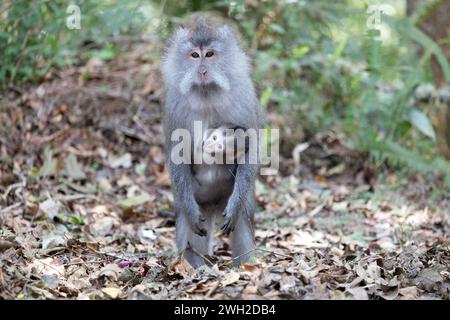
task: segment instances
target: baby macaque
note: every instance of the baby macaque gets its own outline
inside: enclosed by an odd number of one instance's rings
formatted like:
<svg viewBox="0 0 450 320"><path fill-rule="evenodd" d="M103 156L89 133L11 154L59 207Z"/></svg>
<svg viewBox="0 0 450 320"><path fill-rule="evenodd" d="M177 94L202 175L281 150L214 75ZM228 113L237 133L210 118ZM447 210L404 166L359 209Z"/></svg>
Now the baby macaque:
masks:
<svg viewBox="0 0 450 320"><path fill-rule="evenodd" d="M211 130L206 131L203 141L203 151L213 157L217 155L222 155L224 160L232 161L232 163L236 163L248 150L248 141L245 137L245 131L241 128L227 128L227 126L222 126L211 131Z"/></svg>

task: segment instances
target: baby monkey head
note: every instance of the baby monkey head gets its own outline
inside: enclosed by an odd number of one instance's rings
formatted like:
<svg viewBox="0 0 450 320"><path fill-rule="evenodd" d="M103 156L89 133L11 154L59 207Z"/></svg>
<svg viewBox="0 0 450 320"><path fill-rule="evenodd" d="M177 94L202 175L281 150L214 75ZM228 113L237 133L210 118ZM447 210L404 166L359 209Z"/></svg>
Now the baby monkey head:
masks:
<svg viewBox="0 0 450 320"><path fill-rule="evenodd" d="M247 152L249 147L248 142L246 138L245 131L241 128L237 127L233 128L227 128L226 126L222 126L215 129L206 130L204 135L203 142L203 151L213 157L217 155L221 155L225 158L234 159L238 159Z"/></svg>
<svg viewBox="0 0 450 320"><path fill-rule="evenodd" d="M203 143L203 148L206 153L215 156L215 154L222 154L228 150L233 150L234 144L234 136L226 136L226 127L221 127L216 129L209 133L207 130L205 133L205 137ZM231 148L227 148L227 146L231 146Z"/></svg>
<svg viewBox="0 0 450 320"><path fill-rule="evenodd" d="M247 58L245 54L239 46L238 42L229 27L225 25L217 28L213 27L203 20L198 20L192 28L178 28L172 37L163 62L162 71L166 87L176 88L184 95L192 91L203 92L210 92L213 90L218 90L229 91L232 87L234 82L241 77L248 77L249 73L249 68Z"/></svg>

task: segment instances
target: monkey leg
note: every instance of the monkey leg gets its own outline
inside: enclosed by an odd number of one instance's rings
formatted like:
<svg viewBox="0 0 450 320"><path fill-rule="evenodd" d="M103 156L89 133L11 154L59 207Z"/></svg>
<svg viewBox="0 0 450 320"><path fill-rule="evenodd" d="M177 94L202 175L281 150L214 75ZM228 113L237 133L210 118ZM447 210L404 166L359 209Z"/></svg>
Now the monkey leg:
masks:
<svg viewBox="0 0 450 320"><path fill-rule="evenodd" d="M235 258L234 265L239 267L240 263L249 261L251 258L255 247L254 236L254 227L253 214L254 206L250 205L246 205L239 213L239 219L236 224L236 227L230 235L231 239L232 251L233 257Z"/></svg>
<svg viewBox="0 0 450 320"><path fill-rule="evenodd" d="M183 252L184 257L195 269L206 263L203 256L212 255L212 237L214 229L214 215L210 214L204 214L205 220L204 225L208 235L202 237L193 232L186 216L184 213L178 215L176 222L176 238L177 248L179 253Z"/></svg>

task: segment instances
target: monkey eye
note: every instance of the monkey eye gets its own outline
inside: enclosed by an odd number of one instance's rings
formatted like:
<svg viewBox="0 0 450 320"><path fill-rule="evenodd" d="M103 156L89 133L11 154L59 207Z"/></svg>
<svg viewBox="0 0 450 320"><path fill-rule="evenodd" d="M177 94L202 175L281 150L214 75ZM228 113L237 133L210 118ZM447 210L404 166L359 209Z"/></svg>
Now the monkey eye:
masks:
<svg viewBox="0 0 450 320"><path fill-rule="evenodd" d="M191 55L191 57L195 58L199 58L201 56L196 52L192 52Z"/></svg>
<svg viewBox="0 0 450 320"><path fill-rule="evenodd" d="M215 141L217 140L217 136L214 135L213 138L214 142Z"/></svg>
<svg viewBox="0 0 450 320"><path fill-rule="evenodd" d="M213 51L210 51L206 52L205 56L207 57L211 57L215 54L214 53Z"/></svg>

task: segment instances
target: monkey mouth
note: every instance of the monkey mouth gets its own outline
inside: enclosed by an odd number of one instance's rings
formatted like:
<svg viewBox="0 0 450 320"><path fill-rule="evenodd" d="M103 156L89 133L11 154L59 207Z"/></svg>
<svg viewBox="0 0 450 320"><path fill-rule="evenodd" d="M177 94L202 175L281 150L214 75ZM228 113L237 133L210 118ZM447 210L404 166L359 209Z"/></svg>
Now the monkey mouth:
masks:
<svg viewBox="0 0 450 320"><path fill-rule="evenodd" d="M210 78L205 76L206 77L200 77L198 81L198 84L201 86L208 86L212 84L212 82Z"/></svg>
<svg viewBox="0 0 450 320"><path fill-rule="evenodd" d="M193 88L205 93L209 91L212 91L220 89L220 88L215 82L209 81L199 81L199 82L194 84L193 87Z"/></svg>
<svg viewBox="0 0 450 320"><path fill-rule="evenodd" d="M207 144L204 147L204 151L208 154L210 154L214 156L213 153L214 155L214 146Z"/></svg>

